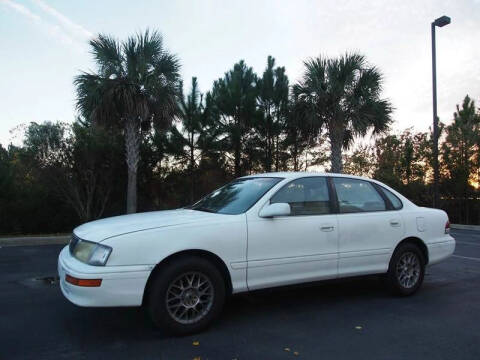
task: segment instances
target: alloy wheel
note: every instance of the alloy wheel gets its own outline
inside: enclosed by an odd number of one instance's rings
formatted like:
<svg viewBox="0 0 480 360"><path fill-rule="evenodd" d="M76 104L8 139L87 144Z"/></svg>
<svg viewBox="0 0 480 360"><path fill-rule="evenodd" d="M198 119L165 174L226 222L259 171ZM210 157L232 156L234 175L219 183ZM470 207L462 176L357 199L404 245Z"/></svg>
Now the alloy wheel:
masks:
<svg viewBox="0 0 480 360"><path fill-rule="evenodd" d="M166 305L168 312L173 319L178 322L184 324L191 324L197 322L206 316L212 307L214 298L214 289L211 281L206 275L200 272L190 272L182 274L178 277L169 285L166 296Z"/></svg>
<svg viewBox="0 0 480 360"><path fill-rule="evenodd" d="M402 255L398 261L396 266L396 270L397 278L401 286L407 289L414 287L417 283L420 277L421 269L420 259L419 259L418 255L412 252L407 252Z"/></svg>

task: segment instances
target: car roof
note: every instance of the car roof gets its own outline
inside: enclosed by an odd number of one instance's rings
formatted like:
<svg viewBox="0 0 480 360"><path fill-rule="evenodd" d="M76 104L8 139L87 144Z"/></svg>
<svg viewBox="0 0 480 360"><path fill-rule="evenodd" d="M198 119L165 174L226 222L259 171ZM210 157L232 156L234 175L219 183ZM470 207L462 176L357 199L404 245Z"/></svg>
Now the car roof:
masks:
<svg viewBox="0 0 480 360"><path fill-rule="evenodd" d="M372 181L372 179L365 177L347 174L334 173L312 172L271 172L267 173L264 173L248 175L241 178L262 177L279 177L288 179L292 179L304 177L318 176L341 177L353 178Z"/></svg>
<svg viewBox="0 0 480 360"><path fill-rule="evenodd" d="M314 172L271 172L267 173L264 173L248 175L240 178L250 178L255 177L259 178L264 177L274 177L286 179L290 180L305 177L319 176L334 177L342 177L363 180L369 181L378 184L392 192L399 197L400 197L404 205L410 207L415 207L417 206L407 198L394 189L383 183L377 180L366 177L359 176L347 174L334 173Z"/></svg>

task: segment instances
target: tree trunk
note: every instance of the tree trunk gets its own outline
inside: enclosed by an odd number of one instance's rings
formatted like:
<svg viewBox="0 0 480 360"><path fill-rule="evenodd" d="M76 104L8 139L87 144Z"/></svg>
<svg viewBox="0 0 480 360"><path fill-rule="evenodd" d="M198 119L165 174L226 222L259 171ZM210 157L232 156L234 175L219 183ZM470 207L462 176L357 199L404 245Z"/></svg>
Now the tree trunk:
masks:
<svg viewBox="0 0 480 360"><path fill-rule="evenodd" d="M128 173L127 198L127 214L134 213L137 211L137 174L138 164L140 157L140 131L138 123L135 119L126 119L125 130L125 136L126 158Z"/></svg>
<svg viewBox="0 0 480 360"><path fill-rule="evenodd" d="M272 141L269 133L267 133L266 143L265 156L265 172L271 172L271 168L272 148Z"/></svg>
<svg viewBox="0 0 480 360"><path fill-rule="evenodd" d="M338 129L329 129L329 134L331 149L330 160L331 158L331 172L336 173L342 173L343 171L342 155L343 135L343 129Z"/></svg>
<svg viewBox="0 0 480 360"><path fill-rule="evenodd" d="M190 175L191 179L190 190L190 202L193 204L195 196L194 194L195 192L195 180L194 175L195 167L194 146L193 132L192 132L190 141L190 160L189 158L190 164Z"/></svg>
<svg viewBox="0 0 480 360"><path fill-rule="evenodd" d="M265 172L271 172L272 168L272 162L273 150L272 152L273 143L271 125L271 120L270 115L268 110L268 113L266 117L266 141L265 162Z"/></svg>
<svg viewBox="0 0 480 360"><path fill-rule="evenodd" d="M241 161L241 153L240 144L236 144L235 146L234 161L234 167L235 177L237 178L242 176Z"/></svg>
<svg viewBox="0 0 480 360"><path fill-rule="evenodd" d="M128 175L127 196L127 214L136 213L137 209L137 172L132 172L129 167L128 171Z"/></svg>
<svg viewBox="0 0 480 360"><path fill-rule="evenodd" d="M237 133L235 135L233 139L234 143L234 172L235 178L241 177L242 175L242 163L241 159L242 153L242 137L240 134L241 130L239 128L238 121L237 124L237 130L236 128Z"/></svg>
<svg viewBox="0 0 480 360"><path fill-rule="evenodd" d="M275 140L275 171L278 172L279 170L279 137L280 136L276 135Z"/></svg>
<svg viewBox="0 0 480 360"><path fill-rule="evenodd" d="M464 195L463 193L464 201L464 205L463 203L464 211L464 224L469 224L469 210L468 201L469 197L468 190L468 179L467 181L464 185Z"/></svg>
<svg viewBox="0 0 480 360"><path fill-rule="evenodd" d="M295 137L293 150L292 153L293 158L294 162L294 171L298 171L298 151L298 141L297 137Z"/></svg>

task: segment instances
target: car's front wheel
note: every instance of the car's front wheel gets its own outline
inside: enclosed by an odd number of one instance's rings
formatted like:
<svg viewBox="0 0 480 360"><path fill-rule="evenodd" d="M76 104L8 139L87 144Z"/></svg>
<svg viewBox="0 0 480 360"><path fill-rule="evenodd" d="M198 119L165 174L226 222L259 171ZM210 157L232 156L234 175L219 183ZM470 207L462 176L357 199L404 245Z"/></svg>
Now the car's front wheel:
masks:
<svg viewBox="0 0 480 360"><path fill-rule="evenodd" d="M182 335L197 332L208 326L221 312L225 299L225 285L222 275L212 263L198 256L185 256L172 261L157 272L150 285L147 305L150 316L155 325L173 334Z"/></svg>
<svg viewBox="0 0 480 360"><path fill-rule="evenodd" d="M389 286L394 293L398 295L407 296L416 292L423 282L425 270L425 259L421 250L415 244L407 243L399 246L395 251L390 262L387 277Z"/></svg>

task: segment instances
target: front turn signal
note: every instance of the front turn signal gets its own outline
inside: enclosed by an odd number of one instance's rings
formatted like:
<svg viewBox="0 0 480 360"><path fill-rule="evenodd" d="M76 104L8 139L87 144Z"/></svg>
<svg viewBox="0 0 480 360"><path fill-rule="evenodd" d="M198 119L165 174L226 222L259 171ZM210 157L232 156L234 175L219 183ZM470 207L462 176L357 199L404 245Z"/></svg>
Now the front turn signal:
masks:
<svg viewBox="0 0 480 360"><path fill-rule="evenodd" d="M87 287L100 287L102 282L102 279L79 279L71 276L67 274L65 277L65 281L71 284L76 286Z"/></svg>

